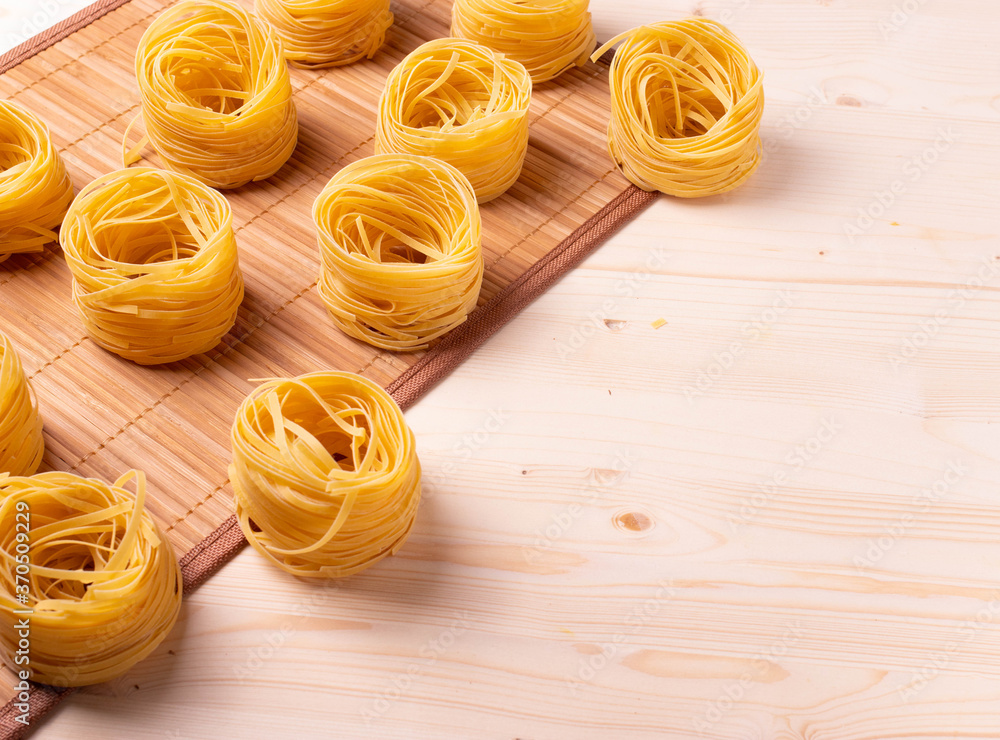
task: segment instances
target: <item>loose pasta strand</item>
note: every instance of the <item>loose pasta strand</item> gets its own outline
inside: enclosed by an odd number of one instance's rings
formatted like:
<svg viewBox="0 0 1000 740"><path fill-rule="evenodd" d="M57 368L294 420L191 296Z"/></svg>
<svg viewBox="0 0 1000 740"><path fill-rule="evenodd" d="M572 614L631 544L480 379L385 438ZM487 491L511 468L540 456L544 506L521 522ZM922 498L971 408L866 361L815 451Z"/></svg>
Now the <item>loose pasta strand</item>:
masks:
<svg viewBox="0 0 1000 740"><path fill-rule="evenodd" d="M759 130L764 103L761 73L739 40L721 24L704 18L693 18L681 21L659 23L634 29L618 36L594 53L595 59L617 42L622 42L613 59L610 76L612 115L608 131L609 152L629 180L646 191L658 190L669 195L692 198L724 193L741 186L759 165L761 153Z"/></svg>

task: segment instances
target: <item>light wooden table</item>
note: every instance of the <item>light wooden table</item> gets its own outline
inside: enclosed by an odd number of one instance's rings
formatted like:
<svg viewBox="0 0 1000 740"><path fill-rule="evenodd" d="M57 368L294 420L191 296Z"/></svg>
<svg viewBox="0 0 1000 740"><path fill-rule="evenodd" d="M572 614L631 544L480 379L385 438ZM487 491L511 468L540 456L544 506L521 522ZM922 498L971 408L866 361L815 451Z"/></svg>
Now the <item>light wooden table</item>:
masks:
<svg viewBox="0 0 1000 740"><path fill-rule="evenodd" d="M248 550L187 599L180 624L161 649L124 679L72 696L35 736L47 738L689 738L846 739L1000 737L1000 245L1000 143L1000 7L988 0L591 0L599 36L696 12L725 21L741 36L766 74L765 163L744 190L696 203L665 198L542 298L409 413L429 480L413 539L396 558L328 590L296 582Z"/></svg>

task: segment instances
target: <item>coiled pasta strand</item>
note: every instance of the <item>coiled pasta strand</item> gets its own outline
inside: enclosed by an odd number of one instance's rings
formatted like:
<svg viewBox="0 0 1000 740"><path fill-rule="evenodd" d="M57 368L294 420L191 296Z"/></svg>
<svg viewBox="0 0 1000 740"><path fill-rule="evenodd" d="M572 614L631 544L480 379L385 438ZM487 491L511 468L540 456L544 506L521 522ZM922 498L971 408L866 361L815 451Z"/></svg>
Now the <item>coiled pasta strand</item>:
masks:
<svg viewBox="0 0 1000 740"><path fill-rule="evenodd" d="M414 437L395 402L381 387L356 374L340 372L319 372L292 378L267 381L254 390L241 405L232 428L233 461L230 468L238 520L251 545L281 569L302 577L341 577L353 574L396 552L404 543L412 527L420 497L420 468Z"/></svg>
<svg viewBox="0 0 1000 740"><path fill-rule="evenodd" d="M506 191L520 176L528 146L528 114L532 83L523 65L474 42L457 39L438 39L422 45L406 57L390 74L380 99L376 147L377 153L399 152L436 158L455 166L469 179L481 204L493 199Z"/></svg>
<svg viewBox="0 0 1000 740"><path fill-rule="evenodd" d="M54 230L59 226L73 198L73 187L62 160L51 140L46 126L32 113L15 103L0 100L0 263L14 254L41 252L45 244L58 239Z"/></svg>
<svg viewBox="0 0 1000 740"><path fill-rule="evenodd" d="M168 169L195 177L214 188L232 188L269 177L279 170L295 149L298 133L297 116L281 41L272 29L229 0L182 0L161 13L142 35L136 55L135 64L146 136L134 149L128 150L130 124L123 141L123 160L126 167L139 160L147 138Z"/></svg>
<svg viewBox="0 0 1000 740"><path fill-rule="evenodd" d="M631 182L648 191L658 190L669 195L691 198L724 193L742 185L759 165L761 153L759 130L764 103L762 75L739 40L721 24L705 18L691 18L683 21L658 23L623 33L595 52L595 59L614 43L623 42L615 54L610 75L612 114L608 132L609 152Z"/></svg>
<svg viewBox="0 0 1000 740"><path fill-rule="evenodd" d="M63 472L49 472L30 477L0 477L0 645L11 664L25 642L32 680L58 686L83 686L107 681L119 676L152 652L170 632L179 612L182 595L182 577L173 548L145 508L146 485L143 473L132 470L112 484ZM136 494L126 491L123 486L135 479Z"/></svg>

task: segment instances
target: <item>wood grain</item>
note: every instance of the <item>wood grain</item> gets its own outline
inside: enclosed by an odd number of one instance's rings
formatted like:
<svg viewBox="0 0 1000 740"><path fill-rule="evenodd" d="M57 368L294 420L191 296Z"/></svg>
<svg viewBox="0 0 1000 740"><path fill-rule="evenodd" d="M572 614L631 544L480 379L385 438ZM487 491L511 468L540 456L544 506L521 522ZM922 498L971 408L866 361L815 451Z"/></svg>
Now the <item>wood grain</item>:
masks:
<svg viewBox="0 0 1000 740"><path fill-rule="evenodd" d="M85 336L69 301L70 275L56 247L5 263L0 285L3 328L19 350L39 398L48 444L43 466L114 480L121 469L142 468L150 478L150 507L180 552L188 551L232 514L226 469L230 458L228 432L236 407L258 379L330 368L353 370L386 385L421 358L421 353L394 355L351 340L333 328L315 290L319 264L310 207L328 178L342 165L373 153L374 125L378 97L387 72L418 44L447 32L449 7L441 0L408 0L395 6L396 21L385 48L373 60L343 69L295 73L292 78L300 128L299 146L276 177L229 192L247 293L235 326L213 352L153 369L137 368L100 350ZM605 65L591 64L568 75L559 85L539 86L529 114L532 131L523 176L505 195L483 208L486 270L480 302L487 302L629 186L602 151L608 106L604 88ZM138 111L138 96L131 70L138 38L168 0L138 0L122 6L0 76L0 90L46 119L77 188L101 173L120 168L121 138ZM12 676L0 673L0 700L9 698Z"/></svg>
<svg viewBox="0 0 1000 740"><path fill-rule="evenodd" d="M396 558L327 590L294 581L246 551L189 599L179 628L158 652L124 679L71 697L40 733L43 737L203 738L224 728L236 737L747 738L834 740L1000 737L1000 544L1000 390L1000 275L990 267L1000 255L996 77L1000 12L984 0L920 4L896 25L890 0L723 0L705 1L591 0L601 38L643 22L700 13L731 24L765 71L767 159L748 186L724 198L693 202L663 199L525 312L407 415L418 436L429 488L412 541ZM844 230L898 179L905 187L861 235ZM951 127L956 136L914 179L906 168ZM291 330L260 351L278 363Z"/></svg>

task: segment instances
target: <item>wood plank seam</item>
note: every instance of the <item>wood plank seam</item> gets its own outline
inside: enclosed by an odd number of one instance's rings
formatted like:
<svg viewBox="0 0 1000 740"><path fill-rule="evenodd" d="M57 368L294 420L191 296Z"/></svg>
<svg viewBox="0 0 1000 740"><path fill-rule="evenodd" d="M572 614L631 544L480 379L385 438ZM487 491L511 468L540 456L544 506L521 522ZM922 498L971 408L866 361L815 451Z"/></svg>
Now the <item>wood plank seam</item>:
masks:
<svg viewBox="0 0 1000 740"><path fill-rule="evenodd" d="M536 164L540 173L547 173L552 166L568 174L558 198L534 203L531 188L527 187L514 199L528 206L529 221L521 228L511 230L510 236L516 242L501 254L488 257L490 270L505 264L513 266L514 280L507 271L493 278L488 299L484 297L465 328L457 330L452 340L439 352L434 348L422 357L399 360L391 359L389 353L379 352L368 358L358 373L375 372L372 368L382 368L375 374L398 391L397 401L405 408L449 372L490 334L510 319L512 306L524 305L540 293L563 272L581 259L583 251L590 251L608 236L605 226L608 219L619 225L634 215L634 211L616 209L634 199L635 194L625 181L610 187L610 176L617 171L595 147L593 158L586 167L578 167L575 158L560 157L553 163L543 157ZM143 420L157 428L165 419L164 413L150 414L187 387L195 395L202 390L202 382L191 386L191 381L204 376L207 368L221 365L223 358L232 355L239 361L243 354L239 349L257 335L266 346L271 339L271 332L256 332L291 305L304 306L298 299L318 286L318 280L296 292L298 280L309 280L310 260L308 218L296 238L301 254L307 258L294 273L294 277L278 294L258 305L242 307L239 325L243 330L238 338L234 333L226 337L222 346L195 359L186 366L174 368L175 378L153 386L151 394L141 402L145 408L126 422L121 418L130 412L131 403L105 420L106 426L121 427L80 459L74 470L107 448ZM190 496L166 498L168 502L177 499L185 505L169 508L173 512L185 511L167 529L188 553L182 558L186 591L203 581L246 544L235 517L230 515L214 529L205 530L228 513L217 494L227 487L228 478L213 488L209 477L213 471L225 466L225 450L220 447L212 456L218 460L199 474L193 495L199 490L208 492L194 502ZM541 154L547 154L546 145L558 141L558 130L567 118L572 126L581 117L586 134L595 140L602 139L600 119L586 113L594 104L579 110L566 102L579 91L592 103L600 99L600 77L604 70L598 66L575 71L569 75L569 89L549 88L538 100L546 108L531 120L535 126L549 118L549 125L537 134ZM250 218L235 231L240 234L276 206L308 191L308 187L372 142L372 136L339 155L332 146L321 147L314 153L310 148L295 164L295 177L285 186L293 189L260 212L256 206L244 216ZM429 34L434 37L447 34L446 4L439 0L424 0L412 13L397 15L396 27L402 27L419 16L426 19L392 40L388 48L396 52L379 60L379 67L390 66L396 55ZM40 345L34 356L39 365L31 375L62 383L63 374L72 372L81 356L74 351L90 338L85 335L76 338L71 334L67 341L76 340L66 348L60 348L62 334L53 342ZM103 107L108 113L105 123L79 136L71 126L64 126L62 139L71 141L63 150L77 151L91 137L104 130L114 139L116 134L110 127L134 113L142 104L129 105L128 82L123 82L115 103ZM59 85L59 70L74 69L71 62L96 58L89 53L103 47L124 58L128 56L128 49L121 44L107 48L107 42L122 35L144 21L140 19L126 28L108 35L94 33L96 45L15 93L34 88L46 100ZM44 253L31 256L20 263L22 268L0 281L1 286L24 273L29 280L15 284L15 292L29 291L36 267L46 265L43 277L57 288L65 279L64 271L48 262L60 251L53 247ZM39 687L33 693L32 725L67 692ZM92 155L100 168L116 167L115 154L102 137L100 146L82 151L80 165L86 167ZM254 247L275 227L280 229L283 219L265 219L246 237L249 246ZM87 16L93 21L124 5L126 0L101 0ZM70 30L52 41L57 32L55 28L51 33L41 35L27 49L37 53L69 35ZM319 80L329 80L333 73L325 72L308 79L297 79L299 95L310 90ZM21 730L3 720L12 718L9 704L0 711L0 735L11 737L8 733ZM70 446L52 453L64 459L73 459L82 453ZM570 236L560 239L567 221L579 224ZM401 370L405 373L408 365L419 370L407 374L407 382L399 383ZM219 419L214 435L222 442L223 419ZM599 211L581 224L589 207L592 203ZM13 57L21 62L31 56L20 48ZM371 92L372 82L363 74L366 95ZM436 3L441 4L430 16L424 11ZM81 16L74 16L75 31L81 27ZM46 359L46 349L55 343L52 355ZM359 358L356 348L347 353L348 357ZM8 64L11 57L0 57L0 65ZM333 364L348 366L355 363L342 360ZM45 68L42 61L26 69ZM248 369L243 377L260 377ZM113 17L106 24L116 26L119 19ZM553 231L545 228L554 222L560 225ZM355 129L351 133L351 139L364 133ZM306 355L299 362L316 363ZM293 187L294 179L306 180L297 187ZM548 117L556 108L560 108L560 115ZM491 210L488 218L496 218L498 212ZM50 77L56 84L41 84ZM173 386L161 394L163 384ZM271 363L265 363L268 372L273 372ZM325 166L323 161L328 157L334 160ZM311 298L306 311L314 309ZM179 528L182 522L192 522L185 527ZM145 15L144 19L154 16L156 12ZM508 290L516 282L516 291ZM530 230L526 237L517 235ZM63 71L64 78L73 73ZM67 364L59 362L68 356ZM534 276L528 281L518 279ZM284 302L271 309L279 300ZM295 292L286 300L283 296ZM409 1L404 7L413 8ZM224 404L220 413L226 414ZM127 107L117 110L119 104Z"/></svg>

